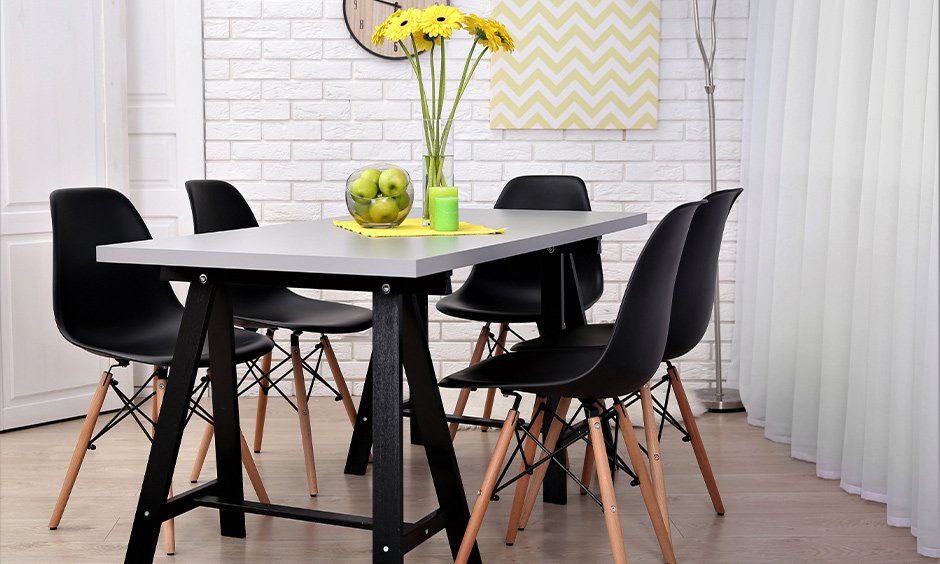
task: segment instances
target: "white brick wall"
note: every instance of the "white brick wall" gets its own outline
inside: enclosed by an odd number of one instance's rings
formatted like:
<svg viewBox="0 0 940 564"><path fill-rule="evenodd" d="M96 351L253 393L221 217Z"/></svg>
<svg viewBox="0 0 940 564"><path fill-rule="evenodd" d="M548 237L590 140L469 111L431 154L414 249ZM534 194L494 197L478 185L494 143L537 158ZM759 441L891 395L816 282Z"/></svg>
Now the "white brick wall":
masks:
<svg viewBox="0 0 940 564"><path fill-rule="evenodd" d="M348 172L368 162L391 161L405 166L416 180L420 178L419 104L416 85L407 61L391 62L373 57L352 41L342 19L342 1L300 2L293 0L204 0L207 175L232 182L243 192L263 224L344 215L343 188ZM482 62L458 109L456 177L463 205L490 207L507 179L526 174L575 174L587 182L595 210L647 211L653 224L677 203L701 197L709 191L708 130L702 62L695 39L690 0L662 0L659 128L653 131L506 131L489 129L488 64ZM715 65L719 188L739 185L748 0L722 0L719 6L717 59ZM606 287L602 300L588 314L592 321L612 320L636 257L650 231L644 228L607 236L603 245ZM439 371L446 373L466 365L479 326L445 317L432 308L430 335ZM736 214L733 210L726 233L720 268L723 360L730 358ZM354 393L360 392L371 346L368 335L332 337L340 360ZM711 328L702 344L678 363L686 379L705 385L714 377L714 340ZM370 306L368 295L330 291L309 291L309 295ZM491 1L452 0L452 6L488 16ZM469 48L469 37L451 45ZM455 273L456 284L465 279L466 271ZM532 335L533 328L519 327L521 334ZM708 0L701 3L703 14L711 9Z"/></svg>

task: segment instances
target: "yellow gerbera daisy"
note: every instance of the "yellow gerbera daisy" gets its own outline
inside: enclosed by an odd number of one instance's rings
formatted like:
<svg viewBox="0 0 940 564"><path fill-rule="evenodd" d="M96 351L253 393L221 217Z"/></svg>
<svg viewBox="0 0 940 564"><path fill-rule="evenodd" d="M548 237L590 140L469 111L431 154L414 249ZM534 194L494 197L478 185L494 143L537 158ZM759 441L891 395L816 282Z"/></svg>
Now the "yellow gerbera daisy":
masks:
<svg viewBox="0 0 940 564"><path fill-rule="evenodd" d="M422 30L415 30L413 37L418 50L423 51L430 50L435 45L440 45L441 39L439 38L429 38Z"/></svg>
<svg viewBox="0 0 940 564"><path fill-rule="evenodd" d="M466 19L466 15L456 8L450 6L432 5L421 12L418 21L419 28L430 38L442 37L446 39L451 37L453 31L462 27Z"/></svg>
<svg viewBox="0 0 940 564"><path fill-rule="evenodd" d="M398 10L390 16L381 24L376 27L371 39L372 44L378 46L384 44L385 33L392 18L399 16L402 12L402 10Z"/></svg>
<svg viewBox="0 0 940 564"><path fill-rule="evenodd" d="M501 48L511 54L514 50L514 42L505 25L494 20L490 21L495 27L495 34L499 39Z"/></svg>
<svg viewBox="0 0 940 564"><path fill-rule="evenodd" d="M420 15L421 11L415 8L410 8L388 18L387 25L384 34L386 38L394 42L399 41L409 36L417 29L415 19Z"/></svg>
<svg viewBox="0 0 940 564"><path fill-rule="evenodd" d="M492 51L498 50L500 43L498 39L495 35L495 30L490 22L473 14L469 14L465 20L464 27L475 40L478 43L487 47Z"/></svg>

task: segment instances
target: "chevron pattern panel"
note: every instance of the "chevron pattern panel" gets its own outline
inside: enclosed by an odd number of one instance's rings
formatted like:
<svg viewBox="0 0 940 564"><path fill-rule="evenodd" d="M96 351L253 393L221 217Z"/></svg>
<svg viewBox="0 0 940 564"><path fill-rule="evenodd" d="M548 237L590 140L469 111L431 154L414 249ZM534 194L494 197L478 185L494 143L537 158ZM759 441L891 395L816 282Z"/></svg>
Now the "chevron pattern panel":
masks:
<svg viewBox="0 0 940 564"><path fill-rule="evenodd" d="M660 14L660 0L494 0L492 16L507 26L515 41L516 51L512 54L494 53L491 60L490 125L492 129L653 129L657 127L658 105Z"/></svg>

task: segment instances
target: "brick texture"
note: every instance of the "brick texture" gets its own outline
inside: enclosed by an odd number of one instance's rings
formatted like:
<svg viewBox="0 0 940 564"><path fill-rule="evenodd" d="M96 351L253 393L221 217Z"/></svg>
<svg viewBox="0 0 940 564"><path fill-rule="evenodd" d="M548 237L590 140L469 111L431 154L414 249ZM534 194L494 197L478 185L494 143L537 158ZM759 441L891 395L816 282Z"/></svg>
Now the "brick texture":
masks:
<svg viewBox="0 0 940 564"><path fill-rule="evenodd" d="M420 116L417 88L407 61L383 61L362 50L349 36L342 19L341 0L300 3L281 0L213 0L204 2L207 175L230 181L242 190L262 224L344 215L343 182L350 171L370 162L389 161L402 165L419 182L422 147L416 118ZM647 212L652 226L678 202L696 199L708 193L708 119L704 88L704 72L688 0L662 0L659 128L652 131L506 131L489 129L488 63L480 65L458 111L456 177L463 206L491 207L506 180L524 174L575 174L587 181L594 209ZM748 4L746 0L721 2L717 23L719 39L715 66L719 188L739 186ZM613 321L636 257L651 229L647 227L606 237L602 247L606 285L603 297L589 312L589 321ZM466 364L479 328L475 323L449 319L431 306L430 339L438 371L446 373ZM732 333L733 271L737 212L733 209L721 254L720 279L723 357L727 365ZM360 393L371 347L369 334L331 337L353 393ZM710 385L714 377L714 330L710 327L703 343L678 363L691 387ZM364 294L312 290L308 295L370 307L370 297ZM451 5L486 17L491 9L491 1L452 0ZM467 271L455 272L455 286L465 279ZM522 336L534 335L532 327L519 327ZM305 335L312 347L317 336Z"/></svg>

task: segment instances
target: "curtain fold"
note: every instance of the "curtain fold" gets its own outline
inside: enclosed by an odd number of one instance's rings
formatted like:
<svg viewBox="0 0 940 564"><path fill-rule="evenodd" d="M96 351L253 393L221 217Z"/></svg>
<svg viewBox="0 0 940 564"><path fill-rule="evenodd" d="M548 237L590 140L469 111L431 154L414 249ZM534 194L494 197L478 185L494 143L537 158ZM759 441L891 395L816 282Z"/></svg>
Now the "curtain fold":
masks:
<svg viewBox="0 0 940 564"><path fill-rule="evenodd" d="M746 188L739 223L735 321L729 382L739 387L752 424L763 426L768 439L790 443L792 456L816 463L819 477L839 479L844 490L887 504L887 523L911 528L921 554L940 558L940 362L938 252L938 122L938 1L932 0L763 0L751 3L748 48L742 178Z"/></svg>

